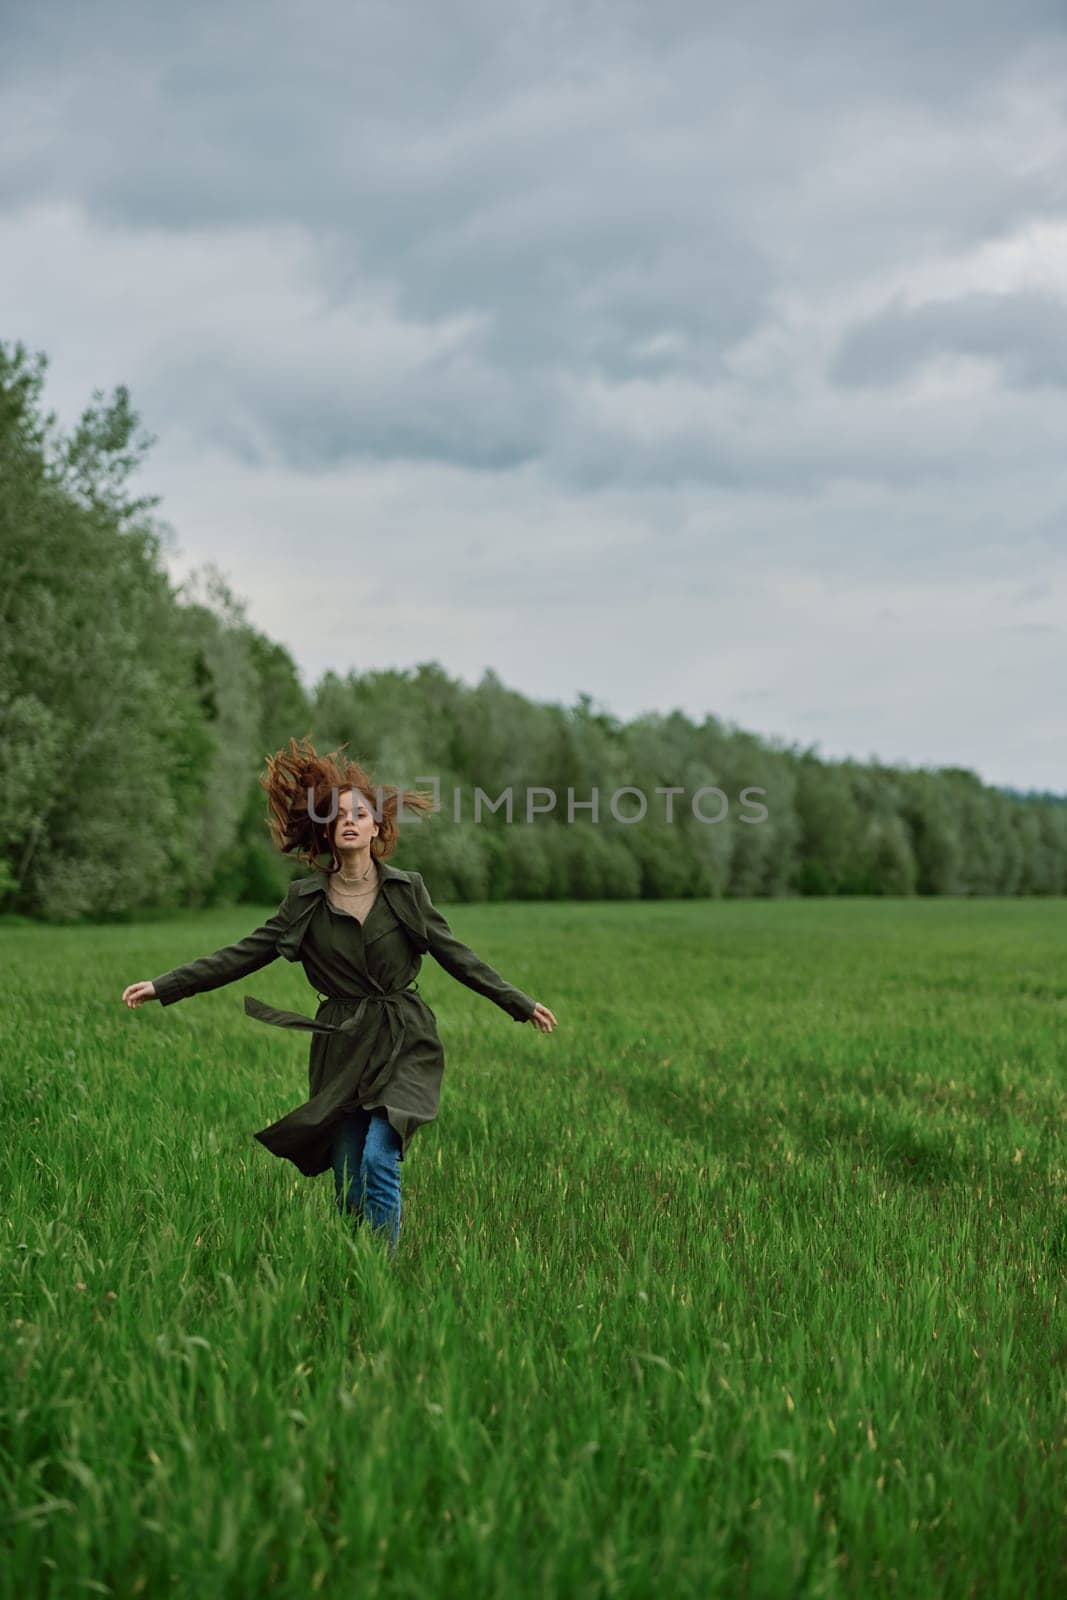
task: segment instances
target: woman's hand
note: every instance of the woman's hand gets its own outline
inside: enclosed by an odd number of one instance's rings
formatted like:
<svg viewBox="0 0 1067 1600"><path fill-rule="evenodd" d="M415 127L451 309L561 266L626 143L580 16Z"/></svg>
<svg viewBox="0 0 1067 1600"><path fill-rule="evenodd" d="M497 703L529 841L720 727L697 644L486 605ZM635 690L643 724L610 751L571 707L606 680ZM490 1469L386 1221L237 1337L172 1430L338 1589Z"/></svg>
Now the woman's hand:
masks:
<svg viewBox="0 0 1067 1600"><path fill-rule="evenodd" d="M540 1003L536 1003L534 1011L528 1020L536 1026L541 1032L551 1033L557 1020L551 1010Z"/></svg>
<svg viewBox="0 0 1067 1600"><path fill-rule="evenodd" d="M146 1001L156 998L156 992L152 981L142 981L131 984L123 991L122 999L130 1009L136 1008Z"/></svg>

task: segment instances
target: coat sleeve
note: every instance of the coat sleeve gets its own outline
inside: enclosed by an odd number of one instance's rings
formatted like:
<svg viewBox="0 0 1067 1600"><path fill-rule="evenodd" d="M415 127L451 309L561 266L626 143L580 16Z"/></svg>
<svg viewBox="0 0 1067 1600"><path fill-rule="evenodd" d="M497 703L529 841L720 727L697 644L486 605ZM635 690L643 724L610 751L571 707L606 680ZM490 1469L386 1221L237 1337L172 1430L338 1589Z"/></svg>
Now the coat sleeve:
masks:
<svg viewBox="0 0 1067 1600"><path fill-rule="evenodd" d="M278 957L278 939L288 923L291 911L291 890L271 918L241 941L171 970L152 980L157 999L165 1006L190 996L222 986L248 975L267 965Z"/></svg>
<svg viewBox="0 0 1067 1600"><path fill-rule="evenodd" d="M411 877L415 885L420 911L424 920L428 951L442 968L455 978L482 996L493 1001L517 1021L526 1023L532 1015L536 1004L534 999L508 982L455 935L444 916L433 904L421 874L412 872Z"/></svg>

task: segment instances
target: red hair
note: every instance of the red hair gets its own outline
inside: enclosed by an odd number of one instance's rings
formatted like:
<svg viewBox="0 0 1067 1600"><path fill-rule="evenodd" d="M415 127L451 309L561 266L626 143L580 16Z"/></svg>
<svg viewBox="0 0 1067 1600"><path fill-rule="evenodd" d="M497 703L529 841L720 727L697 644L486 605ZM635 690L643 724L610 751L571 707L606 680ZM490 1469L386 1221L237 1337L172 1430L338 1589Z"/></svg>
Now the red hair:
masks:
<svg viewBox="0 0 1067 1600"><path fill-rule="evenodd" d="M340 867L332 842L337 813L333 793L352 790L362 795L380 826L370 845L372 858L379 859L392 854L398 841L399 817L404 805L422 812L434 810L434 796L421 791L400 789L392 785L375 786L363 766L341 754L347 745L320 757L308 737L299 741L290 737L288 748L267 757L267 776L258 780L267 793L270 815L267 822L273 842L282 853L294 853L307 864L330 875ZM322 870L316 857L329 852L333 864Z"/></svg>

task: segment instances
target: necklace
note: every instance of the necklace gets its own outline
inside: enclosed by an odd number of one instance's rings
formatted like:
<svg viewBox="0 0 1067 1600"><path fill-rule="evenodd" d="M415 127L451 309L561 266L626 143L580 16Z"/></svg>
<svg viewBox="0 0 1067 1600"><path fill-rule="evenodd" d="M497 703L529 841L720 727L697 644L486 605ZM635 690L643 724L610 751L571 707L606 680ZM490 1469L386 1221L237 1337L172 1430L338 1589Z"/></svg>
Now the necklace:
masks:
<svg viewBox="0 0 1067 1600"><path fill-rule="evenodd" d="M332 889L335 894L352 898L356 898L376 893L379 885L376 881L359 888L343 887L343 880L339 880L339 875L334 875L332 880Z"/></svg>
<svg viewBox="0 0 1067 1600"><path fill-rule="evenodd" d="M351 878L345 877L341 871L333 875L333 880L349 886L354 883L365 882L375 873L375 862L372 860L367 870L363 873Z"/></svg>

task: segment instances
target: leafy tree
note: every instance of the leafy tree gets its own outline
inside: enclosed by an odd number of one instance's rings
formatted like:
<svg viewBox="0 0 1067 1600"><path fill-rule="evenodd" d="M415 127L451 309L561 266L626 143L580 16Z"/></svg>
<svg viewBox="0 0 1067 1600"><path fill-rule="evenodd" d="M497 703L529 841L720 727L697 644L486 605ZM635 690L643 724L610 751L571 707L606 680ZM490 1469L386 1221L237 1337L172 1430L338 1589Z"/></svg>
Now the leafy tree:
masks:
<svg viewBox="0 0 1067 1600"><path fill-rule="evenodd" d="M181 890L182 864L191 860L195 822L181 804L195 788L206 741L168 581L159 563L160 534L148 515L152 499L132 494L126 480L149 447L123 389L108 403L97 393L69 439L40 408L46 358L0 344L0 545L4 575L4 626L0 640L0 727L10 761L1 797L7 909L68 919L128 912L162 903Z"/></svg>

